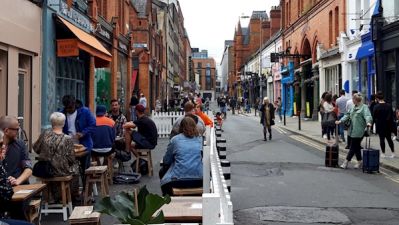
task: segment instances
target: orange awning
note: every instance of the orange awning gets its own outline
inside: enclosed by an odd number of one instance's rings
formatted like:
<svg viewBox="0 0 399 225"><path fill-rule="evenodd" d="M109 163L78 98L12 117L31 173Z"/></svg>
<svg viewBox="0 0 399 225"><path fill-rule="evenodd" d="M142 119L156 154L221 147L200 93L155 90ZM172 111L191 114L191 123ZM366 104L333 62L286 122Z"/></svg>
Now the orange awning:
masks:
<svg viewBox="0 0 399 225"><path fill-rule="evenodd" d="M61 17L57 16L58 19L76 36L79 40L78 44L78 48L83 50L91 54L92 55L102 59L109 62L111 61L112 56L108 51L94 36L87 33Z"/></svg>

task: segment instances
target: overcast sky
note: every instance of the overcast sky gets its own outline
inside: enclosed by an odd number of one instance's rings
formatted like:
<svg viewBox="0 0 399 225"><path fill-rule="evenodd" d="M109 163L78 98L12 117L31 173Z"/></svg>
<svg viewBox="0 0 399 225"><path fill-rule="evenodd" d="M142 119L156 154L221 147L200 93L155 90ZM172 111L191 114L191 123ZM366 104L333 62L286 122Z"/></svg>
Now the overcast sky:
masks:
<svg viewBox="0 0 399 225"><path fill-rule="evenodd" d="M236 25L240 16L250 16L253 11L267 10L268 15L271 7L279 4L279 0L179 0L184 18L184 24L187 30L191 45L192 48L196 47L200 49L207 49L209 57L213 57L216 61L217 65L219 65L223 55L224 47L224 40L233 40ZM247 19L241 19L241 23L242 27L247 27L249 20Z"/></svg>

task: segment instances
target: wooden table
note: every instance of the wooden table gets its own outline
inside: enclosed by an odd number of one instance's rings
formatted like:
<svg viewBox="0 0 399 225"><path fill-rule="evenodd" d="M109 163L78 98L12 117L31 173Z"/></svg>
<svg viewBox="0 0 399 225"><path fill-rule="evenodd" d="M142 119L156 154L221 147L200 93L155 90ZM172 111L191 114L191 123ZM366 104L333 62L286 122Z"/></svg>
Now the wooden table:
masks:
<svg viewBox="0 0 399 225"><path fill-rule="evenodd" d="M21 201L25 201L40 193L46 186L46 184L38 183L36 184L20 185L13 187L14 194L11 201L16 202Z"/></svg>
<svg viewBox="0 0 399 225"><path fill-rule="evenodd" d="M163 210L165 222L171 222L178 223L182 222L187 223L202 223L202 196L196 197L171 197L171 202L168 204L163 206L160 210Z"/></svg>

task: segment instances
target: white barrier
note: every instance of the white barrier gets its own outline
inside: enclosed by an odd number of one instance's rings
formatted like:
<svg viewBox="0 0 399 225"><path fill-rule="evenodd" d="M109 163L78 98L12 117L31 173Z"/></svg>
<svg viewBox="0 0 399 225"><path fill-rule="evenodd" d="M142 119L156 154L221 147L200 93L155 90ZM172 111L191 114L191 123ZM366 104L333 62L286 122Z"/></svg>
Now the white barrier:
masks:
<svg viewBox="0 0 399 225"><path fill-rule="evenodd" d="M154 109L151 113L151 119L153 120L157 127L159 138L168 138L171 131L174 123L176 119L185 114L183 113L185 112L155 112Z"/></svg>
<svg viewBox="0 0 399 225"><path fill-rule="evenodd" d="M233 225L233 207L230 196L223 173L220 160L216 148L216 139L215 132L214 128L211 128L209 134L209 146L204 147L203 158L203 163L204 173L203 177L204 181L204 194L202 195L203 199L203 221L202 225ZM209 179L209 174L212 176Z"/></svg>

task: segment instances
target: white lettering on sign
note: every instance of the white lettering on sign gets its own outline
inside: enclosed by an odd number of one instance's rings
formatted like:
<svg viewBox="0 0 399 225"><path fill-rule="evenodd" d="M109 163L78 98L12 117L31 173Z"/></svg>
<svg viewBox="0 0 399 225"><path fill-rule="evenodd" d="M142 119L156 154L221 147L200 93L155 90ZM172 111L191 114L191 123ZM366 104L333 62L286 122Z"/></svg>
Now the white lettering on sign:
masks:
<svg viewBox="0 0 399 225"><path fill-rule="evenodd" d="M79 12L72 8L68 9L68 7L66 3L61 1L59 2L61 3L59 12L63 15L70 19L78 25L85 30L89 32L94 32L94 28L90 20L84 16Z"/></svg>
<svg viewBox="0 0 399 225"><path fill-rule="evenodd" d="M108 39L112 38L111 37L110 33L106 31L103 29L102 29L99 31L100 35L101 35L107 38Z"/></svg>

